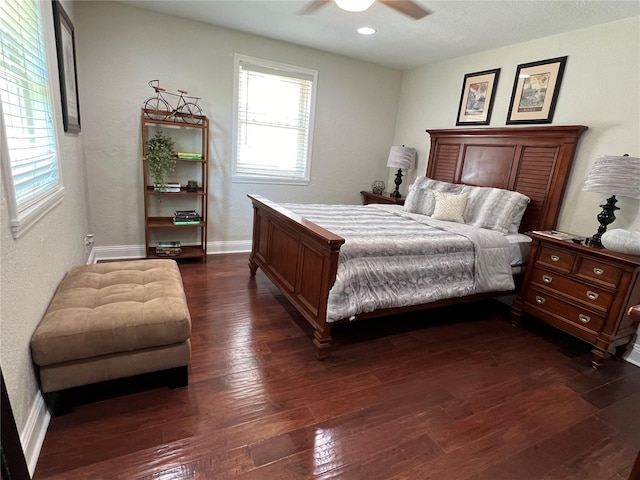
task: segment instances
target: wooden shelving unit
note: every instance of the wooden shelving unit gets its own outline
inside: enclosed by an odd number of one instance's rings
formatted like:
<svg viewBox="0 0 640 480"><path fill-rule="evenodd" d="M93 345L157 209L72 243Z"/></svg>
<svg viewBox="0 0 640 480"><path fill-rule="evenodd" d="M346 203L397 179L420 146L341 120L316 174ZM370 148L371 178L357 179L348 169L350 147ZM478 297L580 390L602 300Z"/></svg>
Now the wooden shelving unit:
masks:
<svg viewBox="0 0 640 480"><path fill-rule="evenodd" d="M200 258L206 262L208 186L208 163L209 123L207 117L197 117L200 123L188 123L182 120L155 120L146 115L143 108L141 114L144 204L145 222L145 242L147 258L172 258L178 260L186 258ZM158 192L154 190L153 181L150 177L146 157L146 147L147 139L154 135L156 130L161 130L175 142L176 151L185 151L202 154L202 160L184 159L177 159L176 171L172 176L171 181L179 182L181 187L179 192ZM188 208L198 211L203 219L196 225L175 225L173 221L173 210L183 210ZM161 257L156 254L156 247L159 241L174 241L181 240L182 253L178 256ZM198 180L198 190L191 192L186 189L187 180ZM186 244L182 238L185 234L188 238Z"/></svg>

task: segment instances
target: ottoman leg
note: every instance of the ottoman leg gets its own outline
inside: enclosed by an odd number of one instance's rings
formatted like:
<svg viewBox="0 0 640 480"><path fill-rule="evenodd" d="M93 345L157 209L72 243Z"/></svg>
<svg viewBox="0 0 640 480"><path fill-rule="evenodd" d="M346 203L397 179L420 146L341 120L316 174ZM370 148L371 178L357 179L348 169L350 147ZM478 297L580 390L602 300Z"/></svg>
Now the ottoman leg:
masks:
<svg viewBox="0 0 640 480"><path fill-rule="evenodd" d="M188 365L185 366L173 368L166 371L168 387L172 388L178 388L188 386Z"/></svg>
<svg viewBox="0 0 640 480"><path fill-rule="evenodd" d="M46 392L42 394L47 408L52 416L60 416L68 413L72 411L74 406L75 406L69 395L65 395L65 391Z"/></svg>

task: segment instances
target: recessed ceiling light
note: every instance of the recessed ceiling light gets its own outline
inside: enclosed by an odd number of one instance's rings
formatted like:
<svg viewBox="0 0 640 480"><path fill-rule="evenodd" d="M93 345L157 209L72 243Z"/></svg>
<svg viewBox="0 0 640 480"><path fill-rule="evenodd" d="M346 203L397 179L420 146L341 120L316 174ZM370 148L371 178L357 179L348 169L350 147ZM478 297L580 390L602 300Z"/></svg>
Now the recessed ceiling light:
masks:
<svg viewBox="0 0 640 480"><path fill-rule="evenodd" d="M368 27L362 27L357 29L357 32L363 35L371 35L376 33L376 31L374 28Z"/></svg>

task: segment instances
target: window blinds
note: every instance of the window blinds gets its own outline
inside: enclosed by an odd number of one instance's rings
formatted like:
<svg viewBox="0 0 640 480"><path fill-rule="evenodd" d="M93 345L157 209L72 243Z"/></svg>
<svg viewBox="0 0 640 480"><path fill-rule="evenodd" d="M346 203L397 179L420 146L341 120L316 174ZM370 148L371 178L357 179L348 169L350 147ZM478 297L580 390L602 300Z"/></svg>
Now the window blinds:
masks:
<svg viewBox="0 0 640 480"><path fill-rule="evenodd" d="M30 207L59 185L59 179L54 126L50 102L46 55L41 14L38 0L3 0L0 4L0 89L3 120L11 174L18 212Z"/></svg>
<svg viewBox="0 0 640 480"><path fill-rule="evenodd" d="M316 72L300 70L280 65L268 65L253 61L239 60L238 65L237 126L236 164L235 174L241 176L250 176L256 178L276 178L308 181L309 177L308 159L309 154Z"/></svg>

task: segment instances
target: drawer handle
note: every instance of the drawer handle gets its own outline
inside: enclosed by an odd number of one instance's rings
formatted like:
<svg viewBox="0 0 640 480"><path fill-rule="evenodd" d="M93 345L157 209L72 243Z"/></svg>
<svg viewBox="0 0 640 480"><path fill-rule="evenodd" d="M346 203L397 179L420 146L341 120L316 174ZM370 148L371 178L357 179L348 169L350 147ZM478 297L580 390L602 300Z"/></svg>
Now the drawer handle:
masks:
<svg viewBox="0 0 640 480"><path fill-rule="evenodd" d="M543 275L542 278L545 283L551 283L553 279L552 277L547 275Z"/></svg>
<svg viewBox="0 0 640 480"><path fill-rule="evenodd" d="M583 314L579 314L578 317L581 322L587 324L585 323L589 323L591 319L589 316Z"/></svg>
<svg viewBox="0 0 640 480"><path fill-rule="evenodd" d="M540 296L536 296L535 299L535 301L539 304L544 304L546 299Z"/></svg>
<svg viewBox="0 0 640 480"><path fill-rule="evenodd" d="M604 270L600 268L596 267L594 269L593 267L593 272L597 275L602 275L604 272Z"/></svg>
<svg viewBox="0 0 640 480"><path fill-rule="evenodd" d="M561 258L557 255L551 255L551 260L554 262L558 262L560 259Z"/></svg>
<svg viewBox="0 0 640 480"><path fill-rule="evenodd" d="M596 300L599 296L599 294L595 292L591 291L587 291L586 293L587 297L591 300Z"/></svg>

